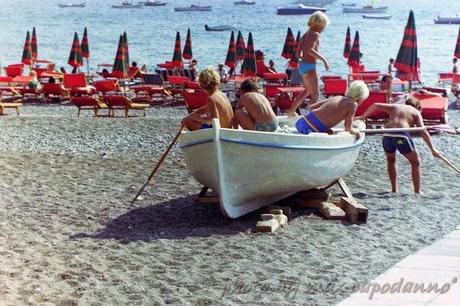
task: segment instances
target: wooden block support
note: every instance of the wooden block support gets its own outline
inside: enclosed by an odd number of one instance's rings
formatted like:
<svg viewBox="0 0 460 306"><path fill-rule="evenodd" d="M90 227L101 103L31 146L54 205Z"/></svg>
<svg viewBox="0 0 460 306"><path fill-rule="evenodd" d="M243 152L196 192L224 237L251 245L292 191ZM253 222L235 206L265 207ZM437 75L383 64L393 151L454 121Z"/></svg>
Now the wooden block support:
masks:
<svg viewBox="0 0 460 306"><path fill-rule="evenodd" d="M323 189L310 189L312 190L303 191L296 194L297 201L296 202L296 206L302 208L320 209L321 207L321 203L327 201L328 197L328 196L327 192Z"/></svg>
<svg viewBox="0 0 460 306"><path fill-rule="evenodd" d="M262 217L262 221L258 221L256 227L256 232L273 232L277 230L279 226L279 222L274 218L274 215L270 214L262 214L261 219Z"/></svg>
<svg viewBox="0 0 460 306"><path fill-rule="evenodd" d="M291 207L287 206L274 205L270 205L266 207L265 210L268 213L273 214L272 210L282 210L282 213L289 219L287 220L291 220L291 218L292 212Z"/></svg>
<svg viewBox="0 0 460 306"><path fill-rule="evenodd" d="M356 202L356 200L348 198L349 197L342 197L340 202L339 205L346 213L349 222L353 224L360 224L365 223L367 222L368 214L368 209L363 205Z"/></svg>
<svg viewBox="0 0 460 306"><path fill-rule="evenodd" d="M206 195L207 192L209 188L205 186L204 186L200 192L196 200L198 203L205 204L218 204L220 200L220 197L217 195Z"/></svg>
<svg viewBox="0 0 460 306"><path fill-rule="evenodd" d="M337 219L341 220L342 219L346 219L346 213L341 208L337 206L333 203L327 202L323 202L321 205L320 211L323 216L324 217L328 219Z"/></svg>

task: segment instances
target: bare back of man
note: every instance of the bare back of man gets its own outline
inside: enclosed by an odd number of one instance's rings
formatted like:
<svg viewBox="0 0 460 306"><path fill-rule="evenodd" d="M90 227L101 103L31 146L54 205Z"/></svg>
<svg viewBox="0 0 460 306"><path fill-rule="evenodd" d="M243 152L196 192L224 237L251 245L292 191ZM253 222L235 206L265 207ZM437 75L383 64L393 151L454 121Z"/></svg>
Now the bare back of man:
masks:
<svg viewBox="0 0 460 306"><path fill-rule="evenodd" d="M311 106L311 112L328 128L334 127L343 120L353 120L354 114L358 106L358 103L351 99L346 97L340 96L336 96L320 102L319 102Z"/></svg>
<svg viewBox="0 0 460 306"><path fill-rule="evenodd" d="M418 110L411 106L405 105L390 105L395 107L388 108L389 122L384 127L391 128L407 128L415 126L421 126L418 123L420 114Z"/></svg>
<svg viewBox="0 0 460 306"><path fill-rule="evenodd" d="M219 118L220 124L222 128L232 128L233 110L231 104L226 95L221 92L220 90L216 90L213 94L208 97L208 106L209 116L211 120L214 118Z"/></svg>
<svg viewBox="0 0 460 306"><path fill-rule="evenodd" d="M303 35L300 42L300 46L299 50L298 55L300 55L302 60L303 61L307 63L316 63L316 56L310 52L306 51L309 50L315 50L317 53L319 49L319 38L320 34L317 32L310 29Z"/></svg>
<svg viewBox="0 0 460 306"><path fill-rule="evenodd" d="M265 96L255 92L250 92L243 95L239 101L239 105L247 111L248 115L252 118L255 123L266 123L271 122L277 118L272 108L270 103Z"/></svg>

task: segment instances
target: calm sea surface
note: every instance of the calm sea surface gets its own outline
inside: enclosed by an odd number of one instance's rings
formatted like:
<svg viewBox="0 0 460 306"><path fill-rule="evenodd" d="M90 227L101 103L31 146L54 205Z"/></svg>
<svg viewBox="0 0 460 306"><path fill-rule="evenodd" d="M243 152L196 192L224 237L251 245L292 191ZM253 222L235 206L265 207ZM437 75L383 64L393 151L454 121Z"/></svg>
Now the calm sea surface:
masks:
<svg viewBox="0 0 460 306"><path fill-rule="evenodd" d="M230 32L206 32L203 24L214 25L230 24L241 30L246 38L249 31L253 32L255 48L264 51L267 59L274 59L279 70L283 70L286 62L280 55L287 27L291 26L295 32L306 30L307 16L276 16L276 6L290 5L291 1L283 0L258 0L254 6L235 6L232 0L197 0L193 3L213 6L212 12L174 12L174 7L191 5L191 0L167 0L168 4L163 7L145 7L141 9L113 9L110 5L122 2L114 0L86 0L87 6L83 8L59 8L57 3L69 3L69 0L0 0L0 58L2 66L20 61L26 31L37 27L39 50L39 58L53 60L58 66L66 64L75 30L81 37L84 27L88 27L91 53L90 64L93 70L98 63L106 62L112 63L115 55L119 36L122 31L127 31L130 48L130 58L153 69L155 64L171 59L176 31L180 31L184 42L187 28L191 28L193 51L201 68L225 61ZM410 9L414 9L423 82L434 85L438 72L450 71L459 25L435 25L433 20L437 15L452 16L460 12L460 0L382 0L377 4L389 6L390 20L364 20L360 14L342 14L342 0L326 7L332 23L321 36L321 50L330 61L332 73L345 74L348 69L342 55L346 27L350 26L353 32L359 30L364 63L367 69L377 69L384 71L390 57L396 57ZM366 4L368 1L356 0L356 4ZM85 0L72 0L77 3Z"/></svg>

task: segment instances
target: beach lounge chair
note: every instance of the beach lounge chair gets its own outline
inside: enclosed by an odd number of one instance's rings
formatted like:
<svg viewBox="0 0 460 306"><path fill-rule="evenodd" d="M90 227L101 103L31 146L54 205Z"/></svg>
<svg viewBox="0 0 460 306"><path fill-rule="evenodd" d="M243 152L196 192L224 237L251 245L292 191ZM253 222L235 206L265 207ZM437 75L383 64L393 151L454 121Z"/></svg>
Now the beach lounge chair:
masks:
<svg viewBox="0 0 460 306"><path fill-rule="evenodd" d="M287 112L290 108L291 107L293 102L293 98L291 98L289 94L284 93L279 95L278 95L275 100L275 109L277 114L280 115Z"/></svg>
<svg viewBox="0 0 460 306"><path fill-rule="evenodd" d="M5 102L3 98L4 97L0 98L0 115L5 115L5 109L9 108L13 108L16 110L16 114L19 115L19 109L22 105L22 103L16 102L12 98L12 102Z"/></svg>
<svg viewBox="0 0 460 306"><path fill-rule="evenodd" d="M324 84L323 91L323 95L326 97L340 95L344 95L347 89L348 83L347 85L347 80L346 80L339 78L324 78L323 80Z"/></svg>
<svg viewBox="0 0 460 306"><path fill-rule="evenodd" d="M356 112L356 116L360 116L372 105L376 103L387 103L388 99L387 98L387 91L371 91L368 98L361 103L358 107L357 111ZM384 112L378 111L376 111L368 117L369 122L370 121L375 121L388 119L388 114Z"/></svg>
<svg viewBox="0 0 460 306"><path fill-rule="evenodd" d="M207 105L208 98L207 94L203 91L194 91L184 90L183 94L185 105L189 113L191 113L195 110L204 106Z"/></svg>
<svg viewBox="0 0 460 306"><path fill-rule="evenodd" d="M90 96L75 96L71 98L71 103L77 107L78 109L78 116L80 116L81 109L82 110L90 110L94 111L94 114L97 118L98 114L98 111L102 109L108 109L107 105L103 102L100 100Z"/></svg>
<svg viewBox="0 0 460 306"><path fill-rule="evenodd" d="M278 95L279 95L279 91L278 88L287 86L288 75L285 73L264 73L263 78L265 81L264 89L264 93L267 98L271 103L273 105L275 104L275 100Z"/></svg>
<svg viewBox="0 0 460 306"><path fill-rule="evenodd" d="M438 78L438 84L441 86L446 86L444 85L448 84L452 83L453 79L454 73L439 73Z"/></svg>
<svg viewBox="0 0 460 306"><path fill-rule="evenodd" d="M93 83L93 85L97 93L102 96L105 95L112 94L116 94L120 93L120 89L118 85L118 80L114 79L106 79L102 80L98 80Z"/></svg>
<svg viewBox="0 0 460 306"><path fill-rule="evenodd" d="M24 65L22 64L13 64L5 67L5 72L8 77L14 78L14 77L22 75L24 67Z"/></svg>
<svg viewBox="0 0 460 306"><path fill-rule="evenodd" d="M416 98L420 100L421 106L421 113L424 121L433 122L438 122L443 124L447 122L446 114L448 105L448 100L446 97L434 95L419 93L411 94Z"/></svg>
<svg viewBox="0 0 460 306"><path fill-rule="evenodd" d="M135 103L130 99L124 96L118 95L107 95L102 97L102 99L109 109L109 116L115 116L115 109L124 110L125 117L129 117L129 110L139 110L143 111L143 116L146 116L146 108L150 107L150 104L144 103Z"/></svg>
<svg viewBox="0 0 460 306"><path fill-rule="evenodd" d="M84 73L76 73L74 74L64 74L63 83L64 83L64 87L69 91L71 96L80 95L88 95L93 94L95 90L94 87L87 85L86 78Z"/></svg>
<svg viewBox="0 0 460 306"><path fill-rule="evenodd" d="M42 92L44 96L46 102L52 101L54 100L59 101L57 102L66 100L69 96L69 91L64 88L63 88L61 84L53 83L44 83L42 88Z"/></svg>

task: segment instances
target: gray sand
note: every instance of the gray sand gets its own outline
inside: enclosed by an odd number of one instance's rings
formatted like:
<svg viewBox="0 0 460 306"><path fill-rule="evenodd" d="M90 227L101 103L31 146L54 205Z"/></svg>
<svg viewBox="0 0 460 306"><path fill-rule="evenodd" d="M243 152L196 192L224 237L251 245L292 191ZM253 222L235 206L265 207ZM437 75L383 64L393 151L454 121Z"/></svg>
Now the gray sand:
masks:
<svg viewBox="0 0 460 306"><path fill-rule="evenodd" d="M416 139L423 161L422 196L413 196L408 163L399 158L398 163L401 195L390 194L385 162L378 136L368 137L355 168L345 180L357 198L370 209L367 225L350 225L344 222L324 220L307 210L294 209L294 217L288 226L273 234L256 234L252 232L259 215L254 213L234 221L223 218L216 206L195 204L194 200L201 187L188 174L179 148L174 149L157 175L131 211L128 204L150 172L152 167L176 132L180 118L187 113L183 108L156 108L149 110L146 118L115 119L84 117L76 118L76 108L68 106L25 106L20 117L13 115L0 118L0 188L2 209L0 215L0 304L5 305L31 304L55 305L154 305L158 304L195 305L279 305L284 304L331 305L351 294L357 287L374 278L404 257L433 242L458 225L460 209L457 175L431 156L420 139ZM460 164L458 152L460 136L442 134L434 137L435 144L455 163ZM451 112L453 125L460 123L460 116Z"/></svg>

